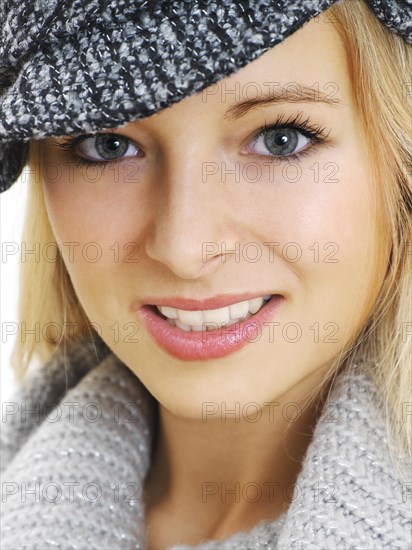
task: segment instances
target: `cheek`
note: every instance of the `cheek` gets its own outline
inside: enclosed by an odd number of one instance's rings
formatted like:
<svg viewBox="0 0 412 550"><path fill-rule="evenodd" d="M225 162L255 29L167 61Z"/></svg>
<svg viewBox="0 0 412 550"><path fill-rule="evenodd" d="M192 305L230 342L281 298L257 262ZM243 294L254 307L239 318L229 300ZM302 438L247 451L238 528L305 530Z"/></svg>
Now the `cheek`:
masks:
<svg viewBox="0 0 412 550"><path fill-rule="evenodd" d="M136 186L125 188L114 188L109 179L85 185L85 181L69 182L69 173L56 184L46 181L44 185L45 200L50 222L57 242L77 295L91 321L95 321L102 313L102 308L115 312L117 305L126 295L133 279L130 275L130 271L136 268L141 260L141 250L139 240L146 222L146 214L147 210L143 191Z"/></svg>
<svg viewBox="0 0 412 550"><path fill-rule="evenodd" d="M61 240L70 239L86 243L94 240L106 244L109 240L113 241L128 232L128 225L134 224L134 230L144 214L147 190L139 182L128 184L121 182L117 183L108 166L104 172L96 173L93 179L91 173L79 168L74 171L64 170L58 182L44 181L44 195L49 217L57 239Z"/></svg>
<svg viewBox="0 0 412 550"><path fill-rule="evenodd" d="M383 245L376 221L375 193L372 182L368 182L367 158L354 148L335 153L317 164L318 181L314 180L313 163L302 169L302 178L295 184L283 187L276 200L283 205L272 216L267 210L263 222L267 224L266 238L281 243L277 248L277 261L288 264L288 269L298 282L295 293L291 298L290 321L300 320L303 329L316 323L323 325L331 322L338 329L341 337L349 340L364 322L372 307L383 279L386 267L381 260L381 250Z"/></svg>

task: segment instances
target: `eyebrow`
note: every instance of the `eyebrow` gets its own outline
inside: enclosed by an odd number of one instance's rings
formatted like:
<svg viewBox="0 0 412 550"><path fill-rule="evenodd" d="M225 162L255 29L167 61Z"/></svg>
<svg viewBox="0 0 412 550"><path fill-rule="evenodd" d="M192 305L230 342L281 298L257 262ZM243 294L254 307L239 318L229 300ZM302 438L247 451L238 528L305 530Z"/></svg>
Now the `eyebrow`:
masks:
<svg viewBox="0 0 412 550"><path fill-rule="evenodd" d="M252 110L262 106L275 105L281 103L322 103L335 108L339 107L343 101L335 95L337 90L329 93L325 93L316 88L297 83L293 83L295 87L291 87L285 90L286 86L277 92L263 95L259 97L242 101L237 103L229 108L224 115L224 119L229 120L235 120L244 116Z"/></svg>

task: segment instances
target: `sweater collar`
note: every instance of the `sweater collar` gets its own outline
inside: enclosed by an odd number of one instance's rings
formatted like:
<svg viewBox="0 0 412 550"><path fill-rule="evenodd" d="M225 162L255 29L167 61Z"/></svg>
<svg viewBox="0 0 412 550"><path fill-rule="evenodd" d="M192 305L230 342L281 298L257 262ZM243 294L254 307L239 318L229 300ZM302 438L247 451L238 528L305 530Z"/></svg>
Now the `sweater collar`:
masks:
<svg viewBox="0 0 412 550"><path fill-rule="evenodd" d="M30 539L35 547L106 548L146 548L143 484L149 468L156 417L156 402L132 372L105 345L95 349L82 347L72 350L68 359L69 369L65 372L61 357L55 358L44 368L32 374L13 402L39 413L24 416L12 414L2 433L3 492L7 482L7 498L3 495L4 548L19 547ZM410 537L410 507L405 490L411 479L396 476L389 451L384 420L376 407L377 400L371 378L358 367L348 372L339 374L326 401L303 462L288 510L275 521L263 521L247 532L240 532L222 541L204 541L196 549L283 548L404 548ZM20 488L24 487L40 498L27 498L22 506ZM189 550L189 546L175 545L174 550Z"/></svg>

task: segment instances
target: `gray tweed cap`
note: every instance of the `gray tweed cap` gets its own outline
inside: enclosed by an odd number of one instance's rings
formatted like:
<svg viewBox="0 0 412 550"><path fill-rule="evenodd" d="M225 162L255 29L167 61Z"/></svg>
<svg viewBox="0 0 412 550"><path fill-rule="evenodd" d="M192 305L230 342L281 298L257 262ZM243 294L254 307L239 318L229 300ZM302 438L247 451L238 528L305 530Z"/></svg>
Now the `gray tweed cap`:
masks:
<svg viewBox="0 0 412 550"><path fill-rule="evenodd" d="M258 57L296 31L312 18L328 8L338 0L224 0L220 1L194 0L0 0L0 192L6 190L18 177L27 159L29 140L53 136L84 134L121 125L129 121L146 117L205 88L236 71ZM412 0L365 0L378 18L393 31L401 35L408 43L412 43Z"/></svg>

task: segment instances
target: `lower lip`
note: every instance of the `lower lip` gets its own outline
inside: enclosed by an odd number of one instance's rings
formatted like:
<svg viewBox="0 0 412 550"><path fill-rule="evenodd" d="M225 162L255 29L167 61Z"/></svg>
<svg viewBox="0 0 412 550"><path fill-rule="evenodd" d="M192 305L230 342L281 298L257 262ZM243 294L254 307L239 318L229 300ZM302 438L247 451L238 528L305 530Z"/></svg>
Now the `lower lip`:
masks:
<svg viewBox="0 0 412 550"><path fill-rule="evenodd" d="M187 361L192 360L200 360L220 358L239 350L249 343L257 342L261 337L266 324L272 320L284 298L279 295L274 295L258 312L245 321L236 323L226 328L222 328L212 331L186 332L174 326L170 325L168 321L155 312L157 307L147 305L140 308L138 312L147 330L162 349L178 359Z"/></svg>

